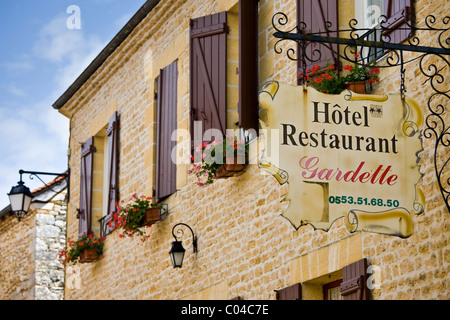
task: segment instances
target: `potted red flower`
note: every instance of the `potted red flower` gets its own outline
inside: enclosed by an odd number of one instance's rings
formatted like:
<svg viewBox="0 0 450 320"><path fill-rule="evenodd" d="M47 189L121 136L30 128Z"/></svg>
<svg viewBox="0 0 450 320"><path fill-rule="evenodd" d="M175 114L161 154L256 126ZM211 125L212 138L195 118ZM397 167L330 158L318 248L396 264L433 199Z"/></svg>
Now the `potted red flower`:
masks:
<svg viewBox="0 0 450 320"><path fill-rule="evenodd" d="M124 205L124 200L121 201L122 206L116 205L116 212L113 216L113 218L109 223L109 227L111 228L122 229L122 234L118 237L126 237L141 236L143 242L148 238L143 227L149 226L164 218L167 213L167 205L151 203L152 197L140 196L133 194L128 203Z"/></svg>
<svg viewBox="0 0 450 320"><path fill-rule="evenodd" d="M354 92L364 94L366 93L366 83L374 83L379 81L378 74L379 76L380 69L374 66L373 61L367 65L363 63L355 63L355 65L345 65L344 68L345 75L341 76L336 70L334 65L327 65L327 69L323 71L320 71L320 67L316 65L311 68L311 70L307 70L306 77L307 81L307 85L314 87L319 92L330 94L340 94L343 90L348 89ZM359 58L360 54L358 51L355 55L355 59ZM303 73L298 76L303 78Z"/></svg>
<svg viewBox="0 0 450 320"><path fill-rule="evenodd" d="M367 65L363 64L348 65L344 66L344 70L349 72L347 75L343 77L346 85L345 88L357 93L366 94L366 83L375 83L379 81L379 77L378 76L381 69L374 67L374 62L372 62ZM359 57L360 53L359 52L354 55L356 59Z"/></svg>
<svg viewBox="0 0 450 320"><path fill-rule="evenodd" d="M92 234L87 235L85 232L80 239L76 241L68 241L68 245L59 253L59 258L64 260L62 262L64 266L69 265L74 265L78 263L87 263L96 261L103 258L102 254L104 243L105 237L97 238Z"/></svg>
<svg viewBox="0 0 450 320"><path fill-rule="evenodd" d="M306 74L307 81L307 85L314 87L318 91L323 93L332 94L340 94L345 88L345 79L339 76L338 72L335 69L335 65L328 65L326 71L319 72L320 68L317 64L310 69L312 70L307 70L307 76ZM302 74L298 75L302 77Z"/></svg>

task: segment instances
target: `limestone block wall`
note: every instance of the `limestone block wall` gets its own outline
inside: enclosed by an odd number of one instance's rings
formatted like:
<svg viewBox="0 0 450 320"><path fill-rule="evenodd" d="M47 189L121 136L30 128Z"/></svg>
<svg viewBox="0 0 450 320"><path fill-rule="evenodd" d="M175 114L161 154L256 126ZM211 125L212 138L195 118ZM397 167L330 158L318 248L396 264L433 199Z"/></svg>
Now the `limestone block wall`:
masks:
<svg viewBox="0 0 450 320"><path fill-rule="evenodd" d="M343 267L364 257L377 269L376 285L371 291L372 299L449 299L449 275L450 257L448 212L437 188L433 162L434 155L433 140L423 138L424 150L418 154L422 177L420 184L426 197L424 214L413 216L416 232L408 239L362 232L349 235L343 219L337 219L327 233L306 225L297 230L280 215L287 204L282 200L288 191L289 185L280 186L273 177L262 173L255 165L249 165L244 173L236 177L218 181L206 188L199 188L188 174L186 165L179 165L177 175L177 193L168 199L169 213L167 218L146 229L149 239L144 244L138 239L121 239L116 231L106 238L103 260L95 263L78 266L75 274L65 274L72 279L65 289L65 299L229 299L239 296L245 299L275 299L275 290L300 282L311 287L328 279L341 276ZM133 193L151 195L154 184L155 142L155 81L160 69L178 59L178 128L189 129L189 19L226 10L230 12L230 22L234 19L236 1L185 0L181 1L162 1L155 8L60 111L71 119L71 200L68 207L67 226L67 239L75 240L78 230L76 213L79 203L80 144L103 128L114 111L120 112L120 142L119 189L120 199L128 199ZM274 41L271 20L275 12L282 11L290 15L290 21L295 21L295 0L260 0L260 82L272 79L292 84L296 83L296 64L273 50ZM186 255L182 269L173 269L168 254L172 240L171 228L180 221L189 224L199 237L198 254L193 254L190 236L183 239ZM407 67L406 80L407 93L418 101L427 117L427 98L430 90L415 63ZM398 69L383 70L375 93L399 93L400 74ZM420 0L415 2L419 22L430 12L442 18L450 8L433 1ZM228 81L229 93L229 119L236 117L236 75L230 72ZM339 5L349 10L340 10L340 22L353 14L351 0L339 0ZM232 50L236 32L232 24L229 36ZM433 39L421 34L423 45L433 45ZM437 158L441 164L449 157L448 153L440 152ZM189 147L188 140L181 138L180 147ZM230 67L237 61L228 61Z"/></svg>
<svg viewBox="0 0 450 320"><path fill-rule="evenodd" d="M35 215L27 215L19 224L15 215L6 215L0 222L0 299L5 300L33 300L35 297L34 291L35 281L35 227Z"/></svg>
<svg viewBox="0 0 450 320"><path fill-rule="evenodd" d="M35 300L62 300L64 296L64 282L65 278L64 269L58 257L60 252L64 248L66 241L66 222L67 206L65 198L66 194L62 193L53 198L52 202L39 206L36 203L36 217L35 272Z"/></svg>
<svg viewBox="0 0 450 320"><path fill-rule="evenodd" d="M417 60L406 65L405 79L406 95L413 97L420 105L424 114L424 121L422 135L423 150L418 154L418 161L422 178L419 184L425 195L425 204L424 213L420 215L413 215L415 233L409 238L404 240L372 234L364 234L363 247L363 255L369 257L370 263L381 267L381 283L380 288L372 291L374 299L448 299L450 295L450 280L448 272L450 267L450 249L449 245L450 235L449 213L445 205L437 183L437 178L433 161L436 154L438 168L442 168L443 163L450 158L449 148L440 148L435 152L436 137L427 134L425 121L430 114L430 106L434 110L440 103L444 109L443 120L448 126L450 119L448 102L443 95L434 97L429 108L428 103L433 93L430 81L420 70L420 65L427 74L431 74L426 71L433 62L440 70L443 66L443 60L433 57L429 57L424 60L422 64ZM415 1L415 10L419 26L424 27L425 18L430 15L435 15L437 22L436 26L443 28L442 20L449 10L449 4L442 5L434 1ZM374 89L374 93L399 93L401 81L399 68L383 69L380 75L382 80ZM422 46L438 47L436 33L432 37L429 33L420 31L415 34L420 40ZM448 87L448 69L444 72L447 76L445 83L438 83L435 78L432 84L441 90ZM405 53L405 61L419 56L415 53ZM443 129L439 126L438 131Z"/></svg>
<svg viewBox="0 0 450 320"><path fill-rule="evenodd" d="M60 251L64 248L66 240L66 215L67 211L66 192L62 192L54 197L50 203L33 203L29 212L20 223L14 215L7 215L0 220L0 300L62 300L64 296L64 284L65 278L64 269L58 257Z"/></svg>

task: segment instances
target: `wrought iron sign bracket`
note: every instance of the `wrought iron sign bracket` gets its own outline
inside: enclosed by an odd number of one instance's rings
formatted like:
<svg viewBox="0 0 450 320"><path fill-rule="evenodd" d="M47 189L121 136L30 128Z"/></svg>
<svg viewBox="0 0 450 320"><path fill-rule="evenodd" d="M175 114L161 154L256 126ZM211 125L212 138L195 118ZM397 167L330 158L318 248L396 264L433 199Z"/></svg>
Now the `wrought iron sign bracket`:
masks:
<svg viewBox="0 0 450 320"><path fill-rule="evenodd" d="M349 29L333 30L330 22L325 22L323 34L339 35L341 33L349 34L350 38L323 36L321 32L315 33L306 33L308 27L303 21L288 31L279 29L288 25L289 19L285 13L279 12L272 17L272 25L275 30L274 37L278 39L273 48L277 54L282 54L284 49L281 44L285 41L292 41L297 44L297 48L288 48L285 53L289 59L295 61L302 61L303 71L303 80L306 84L306 65L321 61L322 55L321 50L308 48L313 43L319 43L327 48L340 58L355 64L364 65L381 57L376 55L355 58L357 52L365 48L376 49L384 55L389 51L384 65L377 65L378 68L400 67L401 79L400 92L403 98L405 91L405 65L417 60L420 71L428 79L422 84L429 83L432 89L428 102L428 114L425 120L425 128L423 134L426 139L435 138L434 155L434 165L438 184L447 209L450 214L450 158L439 159L438 154L449 154L450 140L450 124L445 122L450 96L450 90L443 71L450 68L450 16L445 16L442 20L442 27L436 27L437 19L431 14L424 19L424 27L418 27L409 22L417 20L411 12L403 18L406 28L401 28L410 32L407 44L391 43L391 39L387 34L394 30L384 26L388 20L386 16L380 16L378 27L370 29L364 28L357 28L358 23L356 19L349 20ZM424 33L428 36L437 35L437 47L420 46L420 40L417 36L418 32ZM404 57L405 52L418 53L406 61ZM381 35L379 40L364 40L375 34ZM332 44L345 45L337 50L333 49ZM442 98L444 102L435 102ZM428 59L431 55L434 59Z"/></svg>

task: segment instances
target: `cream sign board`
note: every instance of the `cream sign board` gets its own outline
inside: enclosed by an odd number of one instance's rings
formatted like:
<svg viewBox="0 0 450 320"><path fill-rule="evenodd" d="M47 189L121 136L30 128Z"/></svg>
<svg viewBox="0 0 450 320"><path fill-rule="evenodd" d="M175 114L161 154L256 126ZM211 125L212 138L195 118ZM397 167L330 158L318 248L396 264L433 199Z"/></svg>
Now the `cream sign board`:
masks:
<svg viewBox="0 0 450 320"><path fill-rule="evenodd" d="M283 214L296 229L309 223L316 229L328 230L335 221L343 216L349 232L364 231L386 234L407 238L414 232L412 214L420 214L423 209L423 193L416 187L420 177L416 154L421 150L420 132L423 116L417 103L409 98L403 98L399 95L359 95L347 90L339 95L322 94L311 87L293 86L272 81L265 84L260 93L262 137L265 146L259 165L261 169L274 175L281 184L289 183L289 191L284 200L290 202Z"/></svg>

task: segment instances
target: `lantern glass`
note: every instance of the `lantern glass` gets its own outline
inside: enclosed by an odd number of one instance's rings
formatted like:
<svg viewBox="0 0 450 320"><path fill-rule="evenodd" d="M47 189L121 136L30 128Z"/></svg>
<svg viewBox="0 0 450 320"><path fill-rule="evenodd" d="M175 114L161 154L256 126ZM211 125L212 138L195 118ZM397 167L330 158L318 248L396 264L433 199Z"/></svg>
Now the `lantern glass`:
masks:
<svg viewBox="0 0 450 320"><path fill-rule="evenodd" d="M170 253L171 260L174 268L181 268L182 266L183 261L185 253L185 249L183 248L182 243L181 241L176 241L172 242L172 247Z"/></svg>
<svg viewBox="0 0 450 320"><path fill-rule="evenodd" d="M29 188L24 185L23 182L19 182L19 185L12 188L10 193L8 194L11 206L11 211L17 214L20 220L22 215L27 213L31 204L32 199L32 195Z"/></svg>

